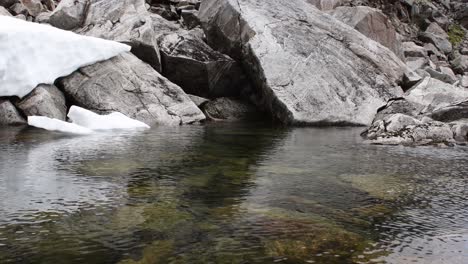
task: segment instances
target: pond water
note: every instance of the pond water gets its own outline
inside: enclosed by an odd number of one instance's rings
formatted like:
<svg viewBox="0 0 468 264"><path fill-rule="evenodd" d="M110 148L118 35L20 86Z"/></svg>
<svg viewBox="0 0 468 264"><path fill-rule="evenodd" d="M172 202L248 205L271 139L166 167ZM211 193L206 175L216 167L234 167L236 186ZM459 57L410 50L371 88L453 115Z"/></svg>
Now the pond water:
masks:
<svg viewBox="0 0 468 264"><path fill-rule="evenodd" d="M362 128L274 128L259 124L208 124L204 126L162 127L144 131L101 133L89 136L71 137L30 128L0 128L0 263L279 263L468 263L468 148L379 146L364 144L359 136Z"/></svg>

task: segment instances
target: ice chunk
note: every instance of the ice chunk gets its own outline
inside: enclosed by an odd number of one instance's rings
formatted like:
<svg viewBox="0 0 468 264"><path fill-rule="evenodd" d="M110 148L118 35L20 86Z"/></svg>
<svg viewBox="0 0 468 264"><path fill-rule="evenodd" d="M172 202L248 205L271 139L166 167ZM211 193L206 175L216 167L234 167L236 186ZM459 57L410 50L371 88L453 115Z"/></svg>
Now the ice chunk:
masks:
<svg viewBox="0 0 468 264"><path fill-rule="evenodd" d="M85 127L80 126L76 124L70 123L57 119L50 118L42 116L28 116L28 125L48 130L53 131L57 131L66 133L79 134L90 134L94 132L92 130Z"/></svg>
<svg viewBox="0 0 468 264"><path fill-rule="evenodd" d="M138 128L149 128L151 127L140 121L132 119L119 112L114 112L107 115L99 115L93 112L77 106L72 106L69 111L68 116L73 123L93 130L125 129Z"/></svg>
<svg viewBox="0 0 468 264"><path fill-rule="evenodd" d="M40 83L51 84L58 78L70 74L81 67L111 58L119 54L130 50L129 45L97 38L78 35L72 32L59 29L47 25L28 22L7 16L0 16L0 96L14 96L23 97L33 90Z"/></svg>

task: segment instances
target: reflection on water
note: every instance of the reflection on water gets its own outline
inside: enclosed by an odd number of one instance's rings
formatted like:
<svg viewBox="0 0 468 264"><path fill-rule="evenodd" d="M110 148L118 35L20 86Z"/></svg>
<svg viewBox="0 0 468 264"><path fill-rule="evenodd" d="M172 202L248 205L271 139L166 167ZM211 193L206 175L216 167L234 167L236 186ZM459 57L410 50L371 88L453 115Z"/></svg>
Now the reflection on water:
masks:
<svg viewBox="0 0 468 264"><path fill-rule="evenodd" d="M112 132L79 137L69 137L34 129L1 128L0 133L0 263L295 263L468 263L468 203L466 199L468 179L468 148L416 148L362 145L358 128L310 128L278 129L255 124L211 124L206 126L168 127L136 132Z"/></svg>

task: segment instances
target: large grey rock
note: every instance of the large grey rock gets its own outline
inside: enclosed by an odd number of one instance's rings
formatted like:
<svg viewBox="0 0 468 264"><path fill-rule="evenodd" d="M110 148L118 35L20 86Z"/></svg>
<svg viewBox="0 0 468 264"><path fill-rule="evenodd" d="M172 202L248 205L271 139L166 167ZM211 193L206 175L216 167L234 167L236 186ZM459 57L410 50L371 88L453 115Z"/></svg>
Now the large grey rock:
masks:
<svg viewBox="0 0 468 264"><path fill-rule="evenodd" d="M403 90L397 85L407 68L394 53L330 16L321 12L305 0L291 0L287 1L275 0L204 0L200 8L200 18L210 45L234 58L242 61L247 72L255 83L257 94L256 103L263 109L272 114L275 119L287 124L370 124L377 108L385 104L388 99L400 96Z"/></svg>
<svg viewBox="0 0 468 264"><path fill-rule="evenodd" d="M49 23L55 27L60 28L66 30L71 30L78 27L82 26L85 16L85 11L88 1L86 0L62 0L58 5L51 15L49 21Z"/></svg>
<svg viewBox="0 0 468 264"><path fill-rule="evenodd" d="M67 108L64 94L54 85L47 85L41 84L33 90L33 91L20 101L15 104L27 116L45 116L62 120L66 120L66 114Z"/></svg>
<svg viewBox="0 0 468 264"><path fill-rule="evenodd" d="M163 75L173 82L182 87L187 93L210 98L236 96L240 94L241 89L248 85L247 79L244 74L239 63L227 56L210 48L205 42L190 32L184 31L179 31L175 33L166 35L160 42L161 51L163 66Z"/></svg>
<svg viewBox="0 0 468 264"><path fill-rule="evenodd" d="M160 54L156 39L156 34L154 30L153 21L150 14L146 9L144 0L90 0L85 12L85 18L83 27L76 30L77 33L116 41L125 43L132 46L132 51L137 57L151 65L157 71L161 72Z"/></svg>
<svg viewBox="0 0 468 264"><path fill-rule="evenodd" d="M118 111L130 117L144 122L150 125L155 124L162 124L173 125L193 123L205 119L204 115L183 91L182 89L165 78L148 65L129 53L125 53L106 61L82 68L71 75L60 80L59 83L66 95L80 106L99 113L106 113L114 111Z"/></svg>
<svg viewBox="0 0 468 264"><path fill-rule="evenodd" d="M229 98L218 98L202 105L203 112L204 112L208 119L216 121L230 121L251 120L255 119L261 116L259 112L254 105L237 99Z"/></svg>
<svg viewBox="0 0 468 264"><path fill-rule="evenodd" d="M352 27L371 39L377 41L391 50L397 55L402 57L401 44L398 39L396 31L389 18L379 10L377 9L365 6L347 7L342 6L337 8L330 13L334 17Z"/></svg>
<svg viewBox="0 0 468 264"><path fill-rule="evenodd" d="M448 34L436 23L434 22L429 25L429 27L420 35L420 39L426 42L434 44L438 49L446 54L452 52L452 45L448 38Z"/></svg>
<svg viewBox="0 0 468 264"><path fill-rule="evenodd" d="M21 125L27 124L25 120L18 111L15 107L9 100L3 99L0 98L0 126Z"/></svg>

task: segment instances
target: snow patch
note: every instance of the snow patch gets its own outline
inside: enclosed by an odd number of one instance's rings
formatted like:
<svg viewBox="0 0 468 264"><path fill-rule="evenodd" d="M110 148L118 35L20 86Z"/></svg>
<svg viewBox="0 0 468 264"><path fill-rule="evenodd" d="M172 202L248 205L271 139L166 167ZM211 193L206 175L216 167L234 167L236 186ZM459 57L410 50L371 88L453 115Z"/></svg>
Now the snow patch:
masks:
<svg viewBox="0 0 468 264"><path fill-rule="evenodd" d="M23 97L29 93L39 84L52 84L56 79L70 74L81 67L93 64L97 62L109 59L121 53L130 51L130 46L112 41L79 35L72 32L59 29L48 25L29 22L6 16L0 16L0 96L14 96Z"/></svg>
<svg viewBox="0 0 468 264"><path fill-rule="evenodd" d="M41 116L28 116L28 125L44 129L51 131L55 131L74 134L90 134L94 132L92 130L75 124L52 118Z"/></svg>
<svg viewBox="0 0 468 264"><path fill-rule="evenodd" d="M140 121L132 119L119 112L114 112L107 115L99 115L93 112L77 106L72 106L69 111L68 116L73 123L93 130L125 129L140 128L149 128L151 127Z"/></svg>
<svg viewBox="0 0 468 264"><path fill-rule="evenodd" d="M114 112L107 115L99 115L93 112L77 106L72 106L69 111L68 116L72 122L71 123L56 119L40 116L28 116L28 125L48 130L74 134L90 134L97 131L119 129L127 129L150 128L150 126L140 121L132 119L119 112Z"/></svg>

